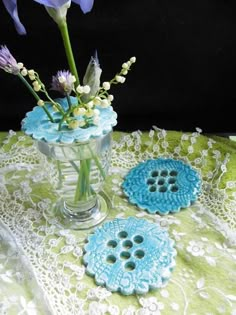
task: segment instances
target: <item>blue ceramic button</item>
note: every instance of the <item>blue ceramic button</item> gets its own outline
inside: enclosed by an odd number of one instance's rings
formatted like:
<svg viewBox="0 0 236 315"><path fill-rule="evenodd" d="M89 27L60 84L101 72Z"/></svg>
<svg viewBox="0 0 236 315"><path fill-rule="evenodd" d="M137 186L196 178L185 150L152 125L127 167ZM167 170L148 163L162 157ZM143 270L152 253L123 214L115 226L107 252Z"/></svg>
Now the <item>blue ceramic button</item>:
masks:
<svg viewBox="0 0 236 315"><path fill-rule="evenodd" d="M85 246L85 254L83 258L87 274L94 277L97 285L105 286L108 290L126 295L135 294L145 294L151 289L156 289L161 287L169 280L172 270L175 265L176 250L174 248L174 241L169 238L167 231L161 229L155 224L142 219L138 219L130 216L128 219L116 219L112 221L104 223L101 227L97 228L94 233L88 237L88 242Z"/></svg>
<svg viewBox="0 0 236 315"><path fill-rule="evenodd" d="M145 209L150 213L168 214L170 212L179 212L181 208L185 208L191 205L197 198L200 192L201 182L199 174L190 166L179 160L158 158L159 159L148 160L139 164L128 172L122 185L124 192L128 197L130 202L137 205L140 209Z"/></svg>

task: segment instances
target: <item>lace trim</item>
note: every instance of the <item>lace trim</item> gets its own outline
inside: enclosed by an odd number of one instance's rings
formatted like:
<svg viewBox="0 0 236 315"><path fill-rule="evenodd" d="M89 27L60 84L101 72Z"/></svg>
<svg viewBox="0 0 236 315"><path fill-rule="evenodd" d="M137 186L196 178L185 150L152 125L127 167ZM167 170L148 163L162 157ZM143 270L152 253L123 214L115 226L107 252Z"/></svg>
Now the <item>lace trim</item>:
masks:
<svg viewBox="0 0 236 315"><path fill-rule="evenodd" d="M124 310L122 315L133 314L152 314L147 310L155 307L160 313L165 305L154 297L141 298L134 296L129 305L123 306L116 306L120 303L114 295L102 288L92 286L85 278L85 270L81 263L82 249L87 233L64 230L58 230L55 226L45 223L42 213L57 197L52 188L56 182L56 174L54 169L38 151L30 139L19 135L11 131L0 150L0 218L2 222L8 229L20 250L20 255L26 259L27 268L34 279L39 292L44 292L44 302L51 314L105 314L118 315L120 310ZM113 175L108 181L108 185L113 193L112 202L119 210L115 217L122 217L129 208L121 199L122 195L120 175L127 173L129 169L145 159L160 157L169 157L182 160L188 163L201 174L203 185L203 190L198 202L195 206L197 211L192 213L192 218L198 225L200 230L204 224L203 219L206 215L208 224L213 226L217 223L217 229L227 238L228 244L235 245L236 211L236 182L233 177L235 166L235 151L231 150L213 139L200 136L200 130L191 134L183 134L175 132L169 132L155 127L146 135L138 131L128 135L121 136L121 139L113 142L112 166L110 171ZM163 227L173 224L178 226L178 219L170 215L163 217L150 215L142 211L132 214L141 217L146 217ZM190 240L187 250L191 255L202 257L205 250L202 244ZM184 237L185 233L173 230L172 234L177 241ZM206 262L213 267L215 260L207 254ZM225 255L231 255L223 245L217 244L221 251L225 250ZM177 303L171 303L173 311L180 309ZM197 285L202 289L205 280L200 279ZM185 300L185 310L182 314L187 314L188 304ZM231 296L225 300L236 300ZM183 287L175 283L182 291ZM199 252L193 252L197 247ZM233 301L227 304L233 306ZM4 238L9 240L5 233Z"/></svg>

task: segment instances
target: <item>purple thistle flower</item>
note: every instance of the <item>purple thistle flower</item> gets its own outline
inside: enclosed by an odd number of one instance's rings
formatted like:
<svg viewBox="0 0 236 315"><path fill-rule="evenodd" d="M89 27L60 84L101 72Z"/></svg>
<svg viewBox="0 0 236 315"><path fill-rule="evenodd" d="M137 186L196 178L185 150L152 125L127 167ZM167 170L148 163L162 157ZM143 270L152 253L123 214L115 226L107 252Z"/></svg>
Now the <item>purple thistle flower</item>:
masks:
<svg viewBox="0 0 236 315"><path fill-rule="evenodd" d="M14 21L17 32L22 35L22 34L26 34L26 31L23 25L20 21L18 14L17 7L17 0L3 0L3 3L6 9L11 16ZM34 1L43 5L47 8L52 8L58 10L67 3L71 3L71 0L35 0ZM93 6L94 0L72 0L74 3L78 4L83 12L83 13L87 13L91 10Z"/></svg>
<svg viewBox="0 0 236 315"><path fill-rule="evenodd" d="M57 76L53 76L52 79L51 89L59 92L64 95L70 95L72 91L74 88L74 83L76 82L76 78L69 72L71 71L62 70L64 71L58 71L56 75Z"/></svg>
<svg viewBox="0 0 236 315"><path fill-rule="evenodd" d="M7 72L15 75L19 74L20 70L16 60L15 59L10 52L6 46L1 46L0 49L0 68Z"/></svg>

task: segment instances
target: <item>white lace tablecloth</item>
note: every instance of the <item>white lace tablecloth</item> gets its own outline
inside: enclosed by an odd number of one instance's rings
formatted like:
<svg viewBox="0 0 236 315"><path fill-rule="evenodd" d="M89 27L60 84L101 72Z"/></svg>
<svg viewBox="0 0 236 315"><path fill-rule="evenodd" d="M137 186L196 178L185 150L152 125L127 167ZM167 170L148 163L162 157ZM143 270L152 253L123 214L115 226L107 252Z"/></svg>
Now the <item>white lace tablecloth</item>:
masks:
<svg viewBox="0 0 236 315"><path fill-rule="evenodd" d="M236 146L229 141L218 138L213 139L200 135L200 130L191 134L186 134L162 130L155 128L148 133L135 132L131 134L114 134L112 166L104 188L111 198L112 206L109 218L134 216L146 219L169 231L171 238L175 240L177 253L176 266L169 282L162 289L151 292L144 296L123 296L118 293L112 293L103 288L96 286L93 279L86 275L82 262L83 246L89 231L60 230L50 222L45 221L43 213L57 198L55 190L56 174L51 164L38 152L31 139L11 131L0 150L0 314L30 314L97 315L104 314L119 315L151 315L166 314L213 315L217 314L236 315L236 195ZM123 177L131 167L143 160L162 156L183 160L188 163L200 173L202 180L202 193L195 204L177 214L162 216L149 214L129 204L121 189Z"/></svg>

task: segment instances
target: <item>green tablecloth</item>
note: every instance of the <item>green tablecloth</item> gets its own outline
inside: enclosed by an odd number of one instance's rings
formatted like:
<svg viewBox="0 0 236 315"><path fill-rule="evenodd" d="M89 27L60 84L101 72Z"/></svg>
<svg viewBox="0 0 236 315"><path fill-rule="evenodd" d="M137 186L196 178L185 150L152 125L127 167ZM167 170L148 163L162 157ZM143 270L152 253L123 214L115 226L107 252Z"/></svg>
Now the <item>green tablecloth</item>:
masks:
<svg viewBox="0 0 236 315"><path fill-rule="evenodd" d="M225 138L204 136L197 132L190 134L156 129L143 134L139 132L130 134L114 133L114 140L111 173L106 180L105 190L110 195L112 206L108 220L118 217L122 218L133 216L146 219L169 231L170 237L175 240L177 252L176 265L169 282L162 289L151 292L144 296L123 296L118 293L111 293L105 289L95 285L94 280L85 274L85 269L81 262L85 238L91 231L80 231L60 230L45 221L41 212L50 205L51 191L52 187L48 180L52 171L50 166L32 145L31 140L19 134L11 132L5 140L0 153L0 280L0 314L77 314L147 315L170 314L197 315L236 314L236 181L236 143ZM142 160L159 156L170 157L183 160L200 172L203 184L201 197L194 205L175 214L163 216L149 214L129 204L121 189L122 179L129 169ZM0 139L4 139L6 134L0 134Z"/></svg>

